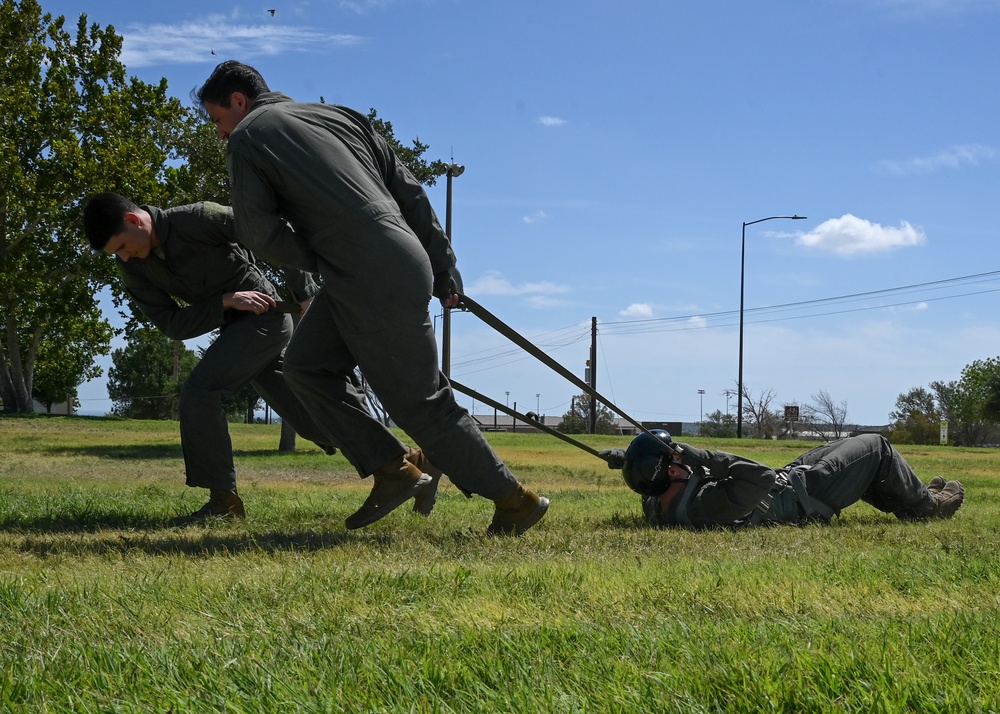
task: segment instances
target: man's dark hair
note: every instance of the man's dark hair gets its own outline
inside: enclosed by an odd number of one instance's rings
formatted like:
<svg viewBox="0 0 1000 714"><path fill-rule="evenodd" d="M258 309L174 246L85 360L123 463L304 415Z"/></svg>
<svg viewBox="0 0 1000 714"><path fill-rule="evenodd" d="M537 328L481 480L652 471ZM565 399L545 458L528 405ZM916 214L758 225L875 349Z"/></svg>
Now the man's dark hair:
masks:
<svg viewBox="0 0 1000 714"><path fill-rule="evenodd" d="M227 60L218 65L203 85L196 91L195 95L202 108L206 101L224 108L230 108L230 98L234 92L241 92L252 102L262 93L270 91L265 81L259 72L253 67L234 60Z"/></svg>
<svg viewBox="0 0 1000 714"><path fill-rule="evenodd" d="M90 245L96 251L102 251L113 236L125 231L125 214L139 210L138 206L128 199L116 193L110 192L102 192L91 197L84 208L83 217L84 230Z"/></svg>

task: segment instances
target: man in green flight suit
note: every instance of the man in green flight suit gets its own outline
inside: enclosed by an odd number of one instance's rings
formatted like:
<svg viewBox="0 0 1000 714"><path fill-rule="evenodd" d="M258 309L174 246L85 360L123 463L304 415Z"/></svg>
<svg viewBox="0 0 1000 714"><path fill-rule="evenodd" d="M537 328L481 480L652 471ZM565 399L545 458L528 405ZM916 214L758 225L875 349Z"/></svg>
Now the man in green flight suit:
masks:
<svg viewBox="0 0 1000 714"><path fill-rule="evenodd" d="M363 527L384 516L413 495L437 486L404 460L405 447L370 412L349 376L357 365L392 418L463 492L487 497L496 504L488 535L520 535L544 517L549 501L524 488L491 449L468 412L457 404L451 385L439 369L428 304L433 294L447 307L458 306L462 285L452 249L424 190L362 114L343 107L317 103L299 103L269 89L257 69L233 60L219 64L196 95L223 139L228 140L227 154L238 240L261 257L276 264L320 273L324 287L297 329L286 352L285 373L289 383L320 425L342 437L344 453L363 478L374 475L374 487L362 507L347 519L348 529Z"/></svg>
<svg viewBox="0 0 1000 714"><path fill-rule="evenodd" d="M282 303L274 286L265 276L250 252L236 242L232 209L209 202L164 209L138 205L116 193L102 193L91 197L84 209L84 229L92 249L114 255L127 294L152 324L173 340L187 340L219 328L219 337L209 346L181 388L179 403L181 440L188 486L210 489L210 500L190 518L245 517L245 508L237 490L231 439L222 402L249 383L299 435L320 445L329 454L335 453L338 441L321 431L285 381L282 370L283 354L292 332L292 313L298 313L319 289L311 277L299 271L285 271L285 278L297 303ZM408 455L434 474L418 451L409 451Z"/></svg>

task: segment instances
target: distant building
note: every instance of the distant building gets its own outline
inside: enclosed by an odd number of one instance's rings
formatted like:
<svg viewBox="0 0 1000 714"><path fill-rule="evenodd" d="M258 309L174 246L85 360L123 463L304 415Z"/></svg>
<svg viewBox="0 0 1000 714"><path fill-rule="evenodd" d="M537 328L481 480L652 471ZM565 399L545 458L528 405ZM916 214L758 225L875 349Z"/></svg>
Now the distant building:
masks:
<svg viewBox="0 0 1000 714"><path fill-rule="evenodd" d="M482 431L491 432L537 433L542 431L529 423L501 413L473 414L472 416ZM698 434L698 423L664 422L639 422L647 429L665 429L673 436ZM629 436L635 436L640 430L629 421L620 417L615 420L618 435ZM562 420L561 416L543 416L538 420L547 427L557 429Z"/></svg>
<svg viewBox="0 0 1000 714"><path fill-rule="evenodd" d="M52 405L50 410L36 400L33 400L33 409L34 413L43 414L60 415L71 416L75 414L73 407L72 400L68 400L64 402ZM3 412L3 401L0 397L0 412Z"/></svg>

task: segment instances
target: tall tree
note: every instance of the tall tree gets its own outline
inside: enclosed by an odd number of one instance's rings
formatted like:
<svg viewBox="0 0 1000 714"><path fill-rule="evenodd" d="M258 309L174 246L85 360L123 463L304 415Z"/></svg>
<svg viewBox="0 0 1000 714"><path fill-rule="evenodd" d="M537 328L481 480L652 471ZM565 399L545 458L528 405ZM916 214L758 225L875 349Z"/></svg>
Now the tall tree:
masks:
<svg viewBox="0 0 1000 714"><path fill-rule="evenodd" d="M37 0L0 0L0 135L0 319L4 331L0 346L0 394L7 412L31 412L34 370L39 354L75 369L78 382L92 375L92 358L109 350L108 325L97 304L96 293L110 278L111 263L92 254L79 233L79 208L88 195L99 190L112 190L142 198L156 195L174 125L182 115L180 103L167 96L165 79L156 87L128 77L119 59L121 40L112 27L88 26L86 15L80 15L74 34L65 28L65 19L42 12ZM75 335L72 350L53 338L61 321L63 334Z"/></svg>
<svg viewBox="0 0 1000 714"><path fill-rule="evenodd" d="M810 423L811 428L821 434L824 439L838 439L845 436L847 415L847 401L837 403L826 390L820 390L817 394L811 395L812 403L804 407L804 415Z"/></svg>
<svg viewBox="0 0 1000 714"><path fill-rule="evenodd" d="M724 413L717 409L713 412L707 415L705 419L701 424L698 433L702 436L718 438L732 438L736 436L737 430L736 418L734 414Z"/></svg>
<svg viewBox="0 0 1000 714"><path fill-rule="evenodd" d="M40 343L32 384L34 399L51 411L53 404L69 401L73 407L79 406L76 402L76 390L81 381L100 376L100 367L91 359L92 345L109 343L112 335L111 327L103 320L83 321L75 319L75 314L69 309L63 313L55 315L48 325L46 339Z"/></svg>
<svg viewBox="0 0 1000 714"><path fill-rule="evenodd" d="M937 443L939 439L939 431L940 413L933 394L918 386L897 397L895 410L888 415L893 420L892 433L892 440L896 443L931 444Z"/></svg>
<svg viewBox="0 0 1000 714"><path fill-rule="evenodd" d="M569 434L577 434L588 433L590 429L590 397L586 394L581 394L573 397L570 408L563 416L557 428L561 432ZM597 404L596 434L617 434L617 426L615 418L611 410L599 403Z"/></svg>
<svg viewBox="0 0 1000 714"><path fill-rule="evenodd" d="M784 424L783 415L771 410L770 406L776 396L773 389L762 390L759 396L755 397L748 386L743 384L743 419L751 435L760 438L772 438L777 436Z"/></svg>
<svg viewBox="0 0 1000 714"><path fill-rule="evenodd" d="M994 443L998 437L996 424L992 422L989 416L990 410L989 406L993 397L992 385L1000 382L1000 356L975 361L963 368L956 390L949 397L949 432L951 439L956 445L979 446L988 443Z"/></svg>

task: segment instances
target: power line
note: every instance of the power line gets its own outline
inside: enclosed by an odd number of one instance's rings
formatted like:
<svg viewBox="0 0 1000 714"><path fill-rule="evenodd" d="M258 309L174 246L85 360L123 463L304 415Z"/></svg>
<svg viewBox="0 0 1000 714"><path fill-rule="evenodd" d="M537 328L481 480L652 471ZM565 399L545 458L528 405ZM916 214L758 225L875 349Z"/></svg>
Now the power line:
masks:
<svg viewBox="0 0 1000 714"><path fill-rule="evenodd" d="M881 289L745 309L744 314L751 324L777 322L893 308L915 304L976 296L1000 291L998 287L949 295L927 296L926 292L935 292L964 285L976 285L1000 279L1000 270ZM735 326L739 310L709 312L659 318L649 318L600 322L600 331L603 336L615 336L718 328ZM465 359L452 362L452 368L462 369L462 375L468 375L499 368L525 360L531 356L516 347L504 346L489 348L468 354ZM589 324L577 323L541 333L532 339L541 349L554 352L590 339ZM828 308L880 298L913 294L920 293L913 299L834 310Z"/></svg>

